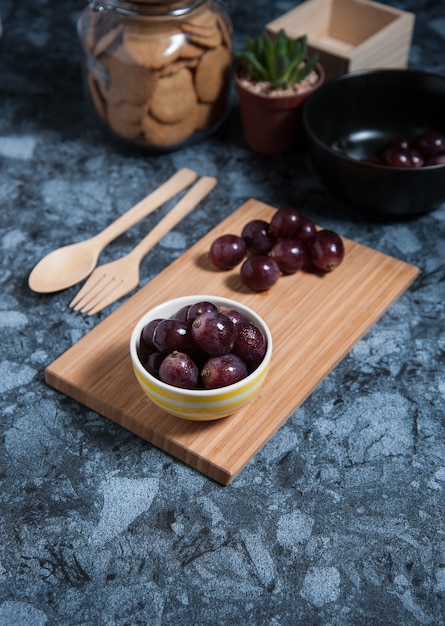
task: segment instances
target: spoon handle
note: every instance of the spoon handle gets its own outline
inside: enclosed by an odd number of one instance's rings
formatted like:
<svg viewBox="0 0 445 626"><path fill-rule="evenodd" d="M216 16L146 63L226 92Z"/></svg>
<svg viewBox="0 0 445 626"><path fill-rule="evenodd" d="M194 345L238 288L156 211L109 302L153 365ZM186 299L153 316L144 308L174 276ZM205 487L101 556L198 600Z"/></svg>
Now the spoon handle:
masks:
<svg viewBox="0 0 445 626"><path fill-rule="evenodd" d="M197 176L196 172L188 168L182 168L176 172L173 176L151 193L118 218L102 231L93 237L103 248L116 238L170 199L196 180Z"/></svg>
<svg viewBox="0 0 445 626"><path fill-rule="evenodd" d="M158 241L181 221L185 216L189 214L194 207L217 185L217 178L205 176L198 180L192 187L160 222L154 226L150 232L138 243L128 255L140 260L145 256Z"/></svg>

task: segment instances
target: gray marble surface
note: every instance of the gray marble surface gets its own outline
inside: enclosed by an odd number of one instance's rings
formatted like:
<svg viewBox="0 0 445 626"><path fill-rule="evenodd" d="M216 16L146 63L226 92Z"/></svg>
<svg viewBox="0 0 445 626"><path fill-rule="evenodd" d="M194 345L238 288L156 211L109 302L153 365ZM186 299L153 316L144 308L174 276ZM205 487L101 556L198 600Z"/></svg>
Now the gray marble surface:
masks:
<svg viewBox="0 0 445 626"><path fill-rule="evenodd" d="M236 98L222 131L192 148L154 157L124 151L105 139L84 109L75 25L83 1L0 0L4 31L0 57L0 330L1 499L0 622L3 626L84 625L331 625L437 625L445 623L445 469L444 266L445 204L434 213L408 220L365 219L323 190L304 151L269 160L250 153L242 142ZM54 247L95 234L182 165L220 179L211 199L165 238L142 264L142 283L147 282L250 196L277 206L303 199L313 219L355 240L420 267L421 275L292 416L230 486L223 487L44 384L44 368L104 318L113 307L91 319L73 313L66 307L77 288L49 296L36 295L27 288L27 275L36 262ZM442 1L394 0L387 3L417 13L409 65L445 72L445 13ZM294 2L259 0L255 3L235 1L230 11L235 27L235 47L240 48L246 33L256 34L264 24L291 8ZM113 258L129 250L153 223L148 219L119 239L102 259Z"/></svg>

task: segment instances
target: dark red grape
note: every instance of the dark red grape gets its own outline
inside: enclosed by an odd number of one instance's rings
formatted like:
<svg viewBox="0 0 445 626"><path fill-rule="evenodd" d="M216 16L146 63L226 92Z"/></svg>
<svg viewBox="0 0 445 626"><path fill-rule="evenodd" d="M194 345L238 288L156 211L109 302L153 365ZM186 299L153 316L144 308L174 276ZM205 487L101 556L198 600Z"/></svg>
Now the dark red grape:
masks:
<svg viewBox="0 0 445 626"><path fill-rule="evenodd" d="M403 150L390 148L388 148L381 154L381 160L382 164L390 166L399 167L410 167L410 162L407 150Z"/></svg>
<svg viewBox="0 0 445 626"><path fill-rule="evenodd" d="M221 269L226 270L232 269L244 259L247 251L247 245L245 240L241 236L230 234L226 234L218 237L212 242L209 255L212 262L215 266Z"/></svg>
<svg viewBox="0 0 445 626"><path fill-rule="evenodd" d="M388 166L405 168L420 167L426 165L443 164L445 160L441 158L445 153L445 134L435 130L430 130L419 134L410 140L406 136L397 137L391 140L379 156L373 156L367 157L362 160L372 163L377 163ZM437 155L438 159L434 159Z"/></svg>
<svg viewBox="0 0 445 626"><path fill-rule="evenodd" d="M443 133L436 131L426 131L421 134L413 141L412 146L426 158L441 153L445 153L445 136Z"/></svg>
<svg viewBox="0 0 445 626"><path fill-rule="evenodd" d="M217 312L209 311L203 313L196 318L193 323L191 329L193 339L198 348L210 355L216 356L226 354L230 352L233 346L236 336L235 326L227 316Z"/></svg>
<svg viewBox="0 0 445 626"><path fill-rule="evenodd" d="M301 224L303 216L301 211L295 207L288 206L278 209L271 219L269 230L270 234L275 238L290 238L295 236Z"/></svg>
<svg viewBox="0 0 445 626"><path fill-rule="evenodd" d="M250 221L244 225L241 235L250 251L255 254L267 254L270 250L274 242L274 238L269 232L269 223L264 220L258 219Z"/></svg>
<svg viewBox="0 0 445 626"><path fill-rule="evenodd" d="M180 308L173 317L173 318L178 319L184 322L188 322L188 313L190 306L191 305L186 305Z"/></svg>
<svg viewBox="0 0 445 626"><path fill-rule="evenodd" d="M211 302L207 302L203 301L204 302L193 303L189 308L187 316L187 321L192 323L195 319L198 316L205 312L210 311L217 312L217 306Z"/></svg>
<svg viewBox="0 0 445 626"><path fill-rule="evenodd" d="M344 248L342 240L336 232L329 230L320 230L308 242L308 251L311 262L316 268L325 272L331 271L337 267L342 262L344 255Z"/></svg>
<svg viewBox="0 0 445 626"><path fill-rule="evenodd" d="M177 319L164 319L157 324L153 334L153 343L156 349L160 352L167 353L175 350L191 354L196 350L189 324Z"/></svg>
<svg viewBox="0 0 445 626"><path fill-rule="evenodd" d="M175 351L164 358L159 368L159 377L161 381L176 387L187 389L193 389L198 387L199 381L199 370L191 357L184 353Z"/></svg>
<svg viewBox="0 0 445 626"><path fill-rule="evenodd" d="M388 165L391 167L421 167L423 164L423 158L421 154L415 150L400 150L389 148L384 151L381 157L382 165Z"/></svg>
<svg viewBox="0 0 445 626"><path fill-rule="evenodd" d="M427 166L445 164L445 153L441 154L439 154L431 156L425 159L424 165Z"/></svg>
<svg viewBox="0 0 445 626"><path fill-rule="evenodd" d="M237 323L236 330L236 338L232 353L240 357L246 364L251 371L259 365L263 359L266 352L267 345L266 340L261 330L251 321Z"/></svg>
<svg viewBox="0 0 445 626"><path fill-rule="evenodd" d="M301 223L296 236L302 241L306 241L312 237L317 231L315 223L311 219L306 216L304 216Z"/></svg>
<svg viewBox="0 0 445 626"><path fill-rule="evenodd" d="M159 368L165 357L165 355L158 352L151 352L142 362L143 366L149 373L158 378L159 378Z"/></svg>
<svg viewBox="0 0 445 626"><path fill-rule="evenodd" d="M143 362L147 355L156 350L153 341L153 337L154 331L158 323L163 320L161 318L157 318L147 323L142 330L140 338L139 349L139 357Z"/></svg>
<svg viewBox="0 0 445 626"><path fill-rule="evenodd" d="M408 137L404 136L400 136L392 139L389 143L388 148L394 149L397 150L409 150L411 147L410 139Z"/></svg>
<svg viewBox="0 0 445 626"><path fill-rule="evenodd" d="M276 284L280 275L280 270L278 264L274 259L264 255L253 255L244 261L240 270L240 275L244 284L251 289L257 291L264 291Z"/></svg>
<svg viewBox="0 0 445 626"><path fill-rule="evenodd" d="M225 306L221 306L219 307L218 308L218 312L227 316L232 321L235 326L238 322L243 321L246 319L243 314L236 310Z"/></svg>
<svg viewBox="0 0 445 626"><path fill-rule="evenodd" d="M206 389L214 389L233 384L245 378L248 374L248 370L247 366L242 359L235 355L230 353L225 355L215 356L208 359L201 371L201 378L203 385Z"/></svg>
<svg viewBox="0 0 445 626"><path fill-rule="evenodd" d="M281 271L286 274L291 274L303 269L307 266L308 255L305 244L301 239L280 239L276 241L269 254L277 263Z"/></svg>
<svg viewBox="0 0 445 626"><path fill-rule="evenodd" d="M411 161L412 168L413 167L422 167L424 164L424 159L423 155L419 152L413 149L411 149L410 151L409 149L409 154Z"/></svg>

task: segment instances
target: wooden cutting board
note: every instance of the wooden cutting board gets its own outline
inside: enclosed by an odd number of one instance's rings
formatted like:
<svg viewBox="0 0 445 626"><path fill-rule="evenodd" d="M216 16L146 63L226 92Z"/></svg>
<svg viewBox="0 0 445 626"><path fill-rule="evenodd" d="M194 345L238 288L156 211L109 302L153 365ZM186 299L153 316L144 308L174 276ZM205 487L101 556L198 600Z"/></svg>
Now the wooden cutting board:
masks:
<svg viewBox="0 0 445 626"><path fill-rule="evenodd" d="M216 270L208 259L208 250L215 236L229 232L240 234L245 222L255 218L269 220L276 209L252 198L238 209L46 368L45 377L47 383L222 484L227 485L253 457L341 359L412 282L418 274L417 268L344 238L346 259L335 271L322 277L304 272L282 277L269 292L255 293L243 286L237 269L227 272ZM132 370L129 354L129 340L134 324L150 308L170 298L198 294L228 296L255 309L267 322L274 338L274 351L268 376L258 396L248 405L232 416L212 422L191 422L168 415L151 403L139 387Z"/></svg>

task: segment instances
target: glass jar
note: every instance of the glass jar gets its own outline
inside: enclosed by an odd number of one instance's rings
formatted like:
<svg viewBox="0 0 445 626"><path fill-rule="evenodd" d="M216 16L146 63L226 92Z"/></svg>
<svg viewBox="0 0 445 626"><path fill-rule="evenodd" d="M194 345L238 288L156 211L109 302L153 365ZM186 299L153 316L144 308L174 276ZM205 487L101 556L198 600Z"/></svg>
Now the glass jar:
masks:
<svg viewBox="0 0 445 626"><path fill-rule="evenodd" d="M82 47L85 91L90 104L102 123L118 138L161 152L176 149L210 134L218 128L226 116L232 75L232 24L222 5L210 0L169 1L139 0L126 1L114 0L94 0L84 9L78 20L78 33Z"/></svg>

